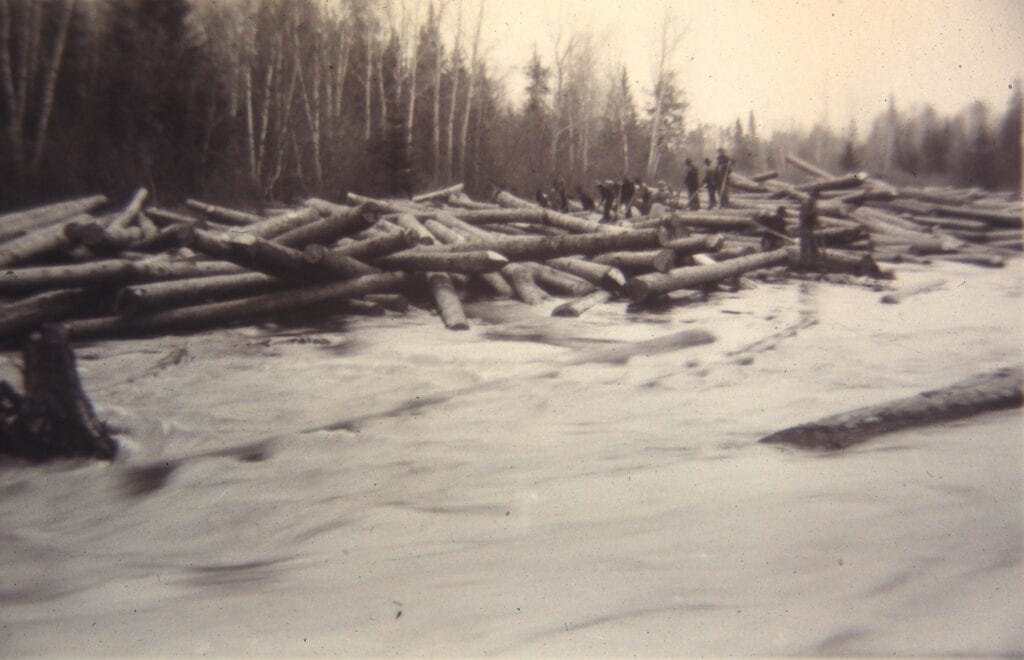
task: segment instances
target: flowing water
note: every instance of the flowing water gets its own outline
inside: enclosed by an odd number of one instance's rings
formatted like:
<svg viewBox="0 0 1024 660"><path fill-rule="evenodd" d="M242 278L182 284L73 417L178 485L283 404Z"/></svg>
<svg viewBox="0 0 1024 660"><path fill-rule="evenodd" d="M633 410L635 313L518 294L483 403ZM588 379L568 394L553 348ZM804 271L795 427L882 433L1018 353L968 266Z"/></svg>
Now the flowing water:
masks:
<svg viewBox="0 0 1024 660"><path fill-rule="evenodd" d="M0 464L0 656L19 655L723 655L1024 654L1024 537L1021 415L1013 410L887 435L837 454L758 445L756 439L788 425L958 381L967 375L1021 362L1021 264L994 271L954 264L899 268L896 285L919 293L896 305L880 304L878 290L813 282L770 284L659 313L629 314L620 303L597 308L578 319L549 318L550 305L532 308L510 302L469 305L473 329L453 334L427 313L351 319L314 329L263 327L81 346L76 350L83 382L100 415L116 429L124 451L115 463L66 462L43 466ZM690 329L711 331L715 343L609 359L605 350ZM12 355L2 371L14 377Z"/></svg>

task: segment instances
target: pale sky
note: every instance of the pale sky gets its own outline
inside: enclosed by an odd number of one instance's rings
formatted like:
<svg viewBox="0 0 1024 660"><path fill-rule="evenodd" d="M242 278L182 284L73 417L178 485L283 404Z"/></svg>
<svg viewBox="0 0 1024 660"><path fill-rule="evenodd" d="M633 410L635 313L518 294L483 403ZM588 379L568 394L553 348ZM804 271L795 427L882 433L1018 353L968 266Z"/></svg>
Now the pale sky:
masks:
<svg viewBox="0 0 1024 660"><path fill-rule="evenodd" d="M662 0L463 0L464 45L481 1L486 2L481 46L490 62L498 66L512 98L519 99L526 82L522 72L535 42L546 65L551 65L554 37L560 24L568 32L585 27L599 37L602 72L614 70L616 61L626 65L634 81L634 97L640 102L650 90L661 22L667 4L673 22L684 32L674 62L691 107L687 123L728 124L754 110L762 131L787 128L793 123L807 127L825 117L835 129L843 129L854 118L863 136L872 118L887 107L891 93L902 110L929 101L942 113L952 113L976 99L986 100L995 112L1003 113L1013 79L1024 74L1024 0L705 0L701 2ZM458 0L449 0L444 22L454 18Z"/></svg>

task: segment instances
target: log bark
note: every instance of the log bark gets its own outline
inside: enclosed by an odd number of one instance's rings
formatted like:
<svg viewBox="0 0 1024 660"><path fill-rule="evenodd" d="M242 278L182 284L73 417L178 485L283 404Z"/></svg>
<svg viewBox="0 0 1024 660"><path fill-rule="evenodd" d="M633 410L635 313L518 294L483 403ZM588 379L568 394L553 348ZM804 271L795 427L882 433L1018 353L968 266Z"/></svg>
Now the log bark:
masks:
<svg viewBox="0 0 1024 660"><path fill-rule="evenodd" d="M207 228L209 224L207 220L176 212L152 206L146 209L147 214L159 224L165 226L175 224L181 224L203 228Z"/></svg>
<svg viewBox="0 0 1024 660"><path fill-rule="evenodd" d="M262 221L246 227L246 231L258 237L269 240L309 224L319 219L319 212L313 207L304 207Z"/></svg>
<svg viewBox="0 0 1024 660"><path fill-rule="evenodd" d="M446 327L452 330L467 330L469 326L460 301L455 291L451 277L446 273L430 273L428 277L428 284L440 315Z"/></svg>
<svg viewBox="0 0 1024 660"><path fill-rule="evenodd" d="M33 231L42 229L72 217L86 214L108 203L108 199L104 196L100 195L76 199L16 212L0 215L0 242L7 241Z"/></svg>
<svg viewBox="0 0 1024 660"><path fill-rule="evenodd" d="M576 257L561 257L547 260L545 263L550 266L581 278L597 286L614 290L620 290L626 283L626 279L623 273L614 267L589 261Z"/></svg>
<svg viewBox="0 0 1024 660"><path fill-rule="evenodd" d="M552 316L565 317L579 317L586 311L593 307L607 302L612 299L612 293L602 290L598 290L586 295L558 306L552 312Z"/></svg>
<svg viewBox="0 0 1024 660"><path fill-rule="evenodd" d="M516 296L525 303L529 305L535 305L543 303L547 296L545 292L535 283L533 271L523 264L513 263L504 267L501 272L510 284Z"/></svg>
<svg viewBox="0 0 1024 660"><path fill-rule="evenodd" d="M119 317L106 317L73 321L67 324L71 337L75 340L101 336L159 333L185 329L192 329L266 317L333 301L358 297L371 293L391 292L406 285L406 277L399 272L369 275L346 281L302 287L229 301L178 308L143 316Z"/></svg>
<svg viewBox="0 0 1024 660"><path fill-rule="evenodd" d="M423 245L432 245L436 242L434 237L414 215L405 213L407 214L399 214L395 219L395 224L399 227L406 230L414 232L418 238L418 242Z"/></svg>
<svg viewBox="0 0 1024 660"><path fill-rule="evenodd" d="M883 278L884 274L879 268L873 257L869 254L856 252L833 250L818 250L818 269L829 272L847 273L878 278ZM802 267L799 247L788 247L781 250L788 253L790 268L798 269Z"/></svg>
<svg viewBox="0 0 1024 660"><path fill-rule="evenodd" d="M547 265L531 263L527 265L533 272L534 282L553 293L574 296L586 295L595 291L596 287L586 280L564 272Z"/></svg>
<svg viewBox="0 0 1024 660"><path fill-rule="evenodd" d="M603 253L592 258L595 263L603 264L634 273L644 273L654 271L662 273L668 272L676 266L677 253L671 249L657 249L659 250L625 251Z"/></svg>
<svg viewBox="0 0 1024 660"><path fill-rule="evenodd" d="M418 236L413 231L404 230L396 232L387 232L377 236L360 241L355 241L335 249L336 253L365 261L404 250L418 244Z"/></svg>
<svg viewBox="0 0 1024 660"><path fill-rule="evenodd" d="M235 274L165 281L124 287L118 293L113 306L118 313L136 315L173 307L181 307L200 304L211 301L255 295L296 286L282 279L261 273L239 273Z"/></svg>
<svg viewBox="0 0 1024 660"><path fill-rule="evenodd" d="M441 189L413 196L411 200L415 203L421 203L445 199L452 195L455 195L462 192L464 188L464 183L460 183Z"/></svg>
<svg viewBox="0 0 1024 660"><path fill-rule="evenodd" d="M219 222L231 225L244 226L252 225L260 223L266 219L261 216L206 203L192 199L187 199L185 205L191 209L201 212Z"/></svg>
<svg viewBox="0 0 1024 660"><path fill-rule="evenodd" d="M652 274L636 277L630 281L628 287L631 298L635 301L641 301L651 296L685 288L692 288L716 283L726 279L736 277L750 271L786 263L789 259L787 250L782 249L756 254L710 265L678 268L664 274Z"/></svg>
<svg viewBox="0 0 1024 660"><path fill-rule="evenodd" d="M198 229L193 231L190 247L208 256L230 262L246 268L279 277L288 278L297 278L308 275L312 270L300 251L247 234L237 233L224 233L218 234Z"/></svg>
<svg viewBox="0 0 1024 660"><path fill-rule="evenodd" d="M965 218L979 220L997 226L1014 228L1021 227L1024 222L1022 213L1003 212L972 208L961 206L953 206L936 204L932 208L935 213L942 216Z"/></svg>
<svg viewBox="0 0 1024 660"><path fill-rule="evenodd" d="M485 239L475 239L442 248L455 251L490 250L498 252L513 261L536 260L545 260L558 257L577 255L592 255L612 251L654 248L659 247L657 229L647 229L613 233L571 234L556 236L493 237ZM436 249L432 246L421 249Z"/></svg>
<svg viewBox="0 0 1024 660"><path fill-rule="evenodd" d="M672 233L668 228L664 227L659 230L659 240L661 247L672 250L678 255L691 255L701 253L716 252L723 247L725 241L721 234L691 236L680 238L673 238Z"/></svg>
<svg viewBox="0 0 1024 660"><path fill-rule="evenodd" d="M466 242L465 237L454 229L435 218L425 220L424 225L438 240L446 245L452 245ZM492 294L500 298L512 298L515 294L513 288L501 273L485 273L477 276L489 290ZM450 214L445 214L450 220Z"/></svg>
<svg viewBox="0 0 1024 660"><path fill-rule="evenodd" d="M106 290L99 291L92 289L76 288L49 291L21 299L15 302L0 305L0 340L18 339L46 322L61 321L77 315L83 315L103 309L104 304L109 305L112 295Z"/></svg>
<svg viewBox="0 0 1024 660"><path fill-rule="evenodd" d="M332 250L316 244L312 244L307 246L303 253L303 260L312 267L309 271L314 271L320 275L341 279L349 279L379 273L380 270L348 255L340 250Z"/></svg>
<svg viewBox="0 0 1024 660"><path fill-rule="evenodd" d="M836 177L827 171L788 152L785 158L788 163L809 174L820 179L831 179Z"/></svg>
<svg viewBox="0 0 1024 660"><path fill-rule="evenodd" d="M31 336L25 351L24 396L18 396L6 382L0 383L0 453L24 457L34 460L44 460L60 457L88 457L111 461L117 454L118 446L95 414L92 406L81 385L74 355L68 344L66 331L59 326L48 326Z"/></svg>
<svg viewBox="0 0 1024 660"><path fill-rule="evenodd" d="M133 223L138 215L142 210L149 193L145 188L139 188L125 209L114 218L109 225L110 229L115 230L126 229Z"/></svg>
<svg viewBox="0 0 1024 660"><path fill-rule="evenodd" d="M761 438L759 443L784 444L806 449L841 450L893 431L969 417L988 411L1020 407L1023 401L1021 368L1017 366L977 375L944 388L922 392L914 396L856 409L785 429Z"/></svg>
<svg viewBox="0 0 1024 660"><path fill-rule="evenodd" d="M0 245L0 267L6 267L23 263L40 256L53 252L74 247L74 243L65 235L65 229L74 223L82 223L94 221L92 217L87 215L78 215L54 225L30 232Z"/></svg>
<svg viewBox="0 0 1024 660"><path fill-rule="evenodd" d="M808 193L815 192L820 192L828 190L840 190L859 187L865 183L868 179L868 174L865 172L846 174L841 177L835 177L796 186L797 190Z"/></svg>

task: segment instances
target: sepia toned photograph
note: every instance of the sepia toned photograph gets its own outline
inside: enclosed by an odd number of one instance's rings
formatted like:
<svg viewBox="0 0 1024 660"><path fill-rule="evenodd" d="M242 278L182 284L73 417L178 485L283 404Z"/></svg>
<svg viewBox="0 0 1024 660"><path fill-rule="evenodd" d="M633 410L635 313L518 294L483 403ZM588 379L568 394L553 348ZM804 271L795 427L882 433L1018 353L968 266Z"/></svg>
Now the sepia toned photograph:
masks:
<svg viewBox="0 0 1024 660"><path fill-rule="evenodd" d="M0 657L1024 657L1024 203L1022 197L1024 2L1003 0L0 0Z"/></svg>

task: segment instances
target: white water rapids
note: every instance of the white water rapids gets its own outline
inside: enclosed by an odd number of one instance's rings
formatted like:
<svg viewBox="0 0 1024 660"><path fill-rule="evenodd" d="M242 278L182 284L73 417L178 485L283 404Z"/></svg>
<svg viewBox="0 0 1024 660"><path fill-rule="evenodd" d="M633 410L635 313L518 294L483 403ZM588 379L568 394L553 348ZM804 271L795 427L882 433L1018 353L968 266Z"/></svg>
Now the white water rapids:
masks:
<svg viewBox="0 0 1024 660"><path fill-rule="evenodd" d="M893 433L839 453L818 453L756 444L767 433L826 415L952 383L975 373L1022 362L1022 267L1018 260L1001 271L951 264L898 268L899 288L944 279L944 286L887 306L868 288L812 282L769 284L661 313L627 314L623 304L606 305L575 319L546 317L555 302L535 309L511 302L470 305L472 330L452 333L427 312L350 319L312 329L250 328L80 346L76 352L84 386L101 417L115 427L124 450L116 462L0 463L0 655L546 655L1024 655L1024 466L1020 411L992 413L954 423ZM612 342L636 342L691 328L707 329L716 343L617 362L556 367ZM331 430L297 432L388 409L393 413ZM217 452L276 435L263 452ZM138 484L139 466L158 467L153 483ZM0 371L17 380L12 353Z"/></svg>

